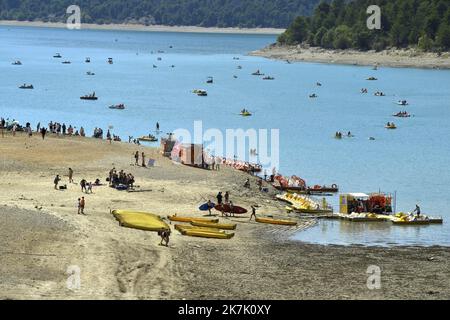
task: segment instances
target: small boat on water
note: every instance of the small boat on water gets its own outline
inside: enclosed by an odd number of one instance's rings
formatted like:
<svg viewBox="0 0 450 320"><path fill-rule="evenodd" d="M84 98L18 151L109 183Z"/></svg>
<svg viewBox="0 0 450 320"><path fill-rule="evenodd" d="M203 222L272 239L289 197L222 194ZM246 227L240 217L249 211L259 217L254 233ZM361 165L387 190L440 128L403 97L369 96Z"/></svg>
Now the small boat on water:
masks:
<svg viewBox="0 0 450 320"><path fill-rule="evenodd" d="M375 81L378 80L378 79L374 77L370 77L365 80L371 81Z"/></svg>
<svg viewBox="0 0 450 320"><path fill-rule="evenodd" d="M242 66L239 65L237 68L238 69L242 69Z"/></svg>
<svg viewBox="0 0 450 320"><path fill-rule="evenodd" d="M208 77L207 82L206 80L207 84L213 84L214 82L214 81L213 77Z"/></svg>
<svg viewBox="0 0 450 320"><path fill-rule="evenodd" d="M404 106L406 106L410 104L406 101L408 100L399 100L397 103L397 105Z"/></svg>
<svg viewBox="0 0 450 320"><path fill-rule="evenodd" d="M208 94L206 90L199 89L195 89L194 91L193 89L193 93L197 94L197 96L207 96Z"/></svg>
<svg viewBox="0 0 450 320"><path fill-rule="evenodd" d="M389 123L387 124L386 124L385 128L388 129L397 129L396 125L393 123Z"/></svg>
<svg viewBox="0 0 450 320"><path fill-rule="evenodd" d="M21 89L34 89L34 86L32 84L28 85L24 84L19 87Z"/></svg>
<svg viewBox="0 0 450 320"><path fill-rule="evenodd" d="M267 76L263 77L263 80L275 80L275 78L270 76Z"/></svg>
<svg viewBox="0 0 450 320"><path fill-rule="evenodd" d="M138 139L139 141L150 142L157 142L158 140L158 138L150 134L147 136L143 136Z"/></svg>
<svg viewBox="0 0 450 320"><path fill-rule="evenodd" d="M113 105L109 106L109 109L111 109L124 110L125 109L125 105L123 104L116 104L118 105Z"/></svg>
<svg viewBox="0 0 450 320"><path fill-rule="evenodd" d="M82 100L98 100L98 98L95 94L95 92L92 92L94 93L88 95L82 96L79 98Z"/></svg>
<svg viewBox="0 0 450 320"><path fill-rule="evenodd" d="M409 113L405 112L399 112L395 114L393 114L394 117L407 118L412 116Z"/></svg>
<svg viewBox="0 0 450 320"><path fill-rule="evenodd" d="M63 61L62 64L71 64L71 62L69 61Z"/></svg>
<svg viewBox="0 0 450 320"><path fill-rule="evenodd" d="M252 73L252 75L257 76L264 76L265 74L260 72L260 70L255 71L257 72Z"/></svg>
<svg viewBox="0 0 450 320"><path fill-rule="evenodd" d="M109 64L113 64L113 58L108 58L108 62Z"/></svg>
<svg viewBox="0 0 450 320"><path fill-rule="evenodd" d="M245 109L243 109L242 111L241 109L240 115L244 117L247 117L252 116L252 113L249 111Z"/></svg>
<svg viewBox="0 0 450 320"><path fill-rule="evenodd" d="M310 97L308 98L318 98L318 95L314 94L312 94L308 96Z"/></svg>
<svg viewBox="0 0 450 320"><path fill-rule="evenodd" d="M93 76L96 74L90 71L89 71L85 73L89 76Z"/></svg>
<svg viewBox="0 0 450 320"><path fill-rule="evenodd" d="M85 60L85 63L90 63L91 61L91 60L88 56Z"/></svg>
<svg viewBox="0 0 450 320"><path fill-rule="evenodd" d="M54 58L62 58L61 54L60 53L56 53L53 57Z"/></svg>
<svg viewBox="0 0 450 320"><path fill-rule="evenodd" d="M18 60L14 62L13 61L12 65L22 65L21 61Z"/></svg>

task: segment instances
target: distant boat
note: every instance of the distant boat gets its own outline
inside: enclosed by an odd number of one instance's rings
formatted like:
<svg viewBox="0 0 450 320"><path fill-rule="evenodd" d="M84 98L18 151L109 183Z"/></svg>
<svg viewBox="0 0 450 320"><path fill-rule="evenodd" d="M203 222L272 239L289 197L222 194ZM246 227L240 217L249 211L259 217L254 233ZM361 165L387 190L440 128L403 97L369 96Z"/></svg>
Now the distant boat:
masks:
<svg viewBox="0 0 450 320"><path fill-rule="evenodd" d="M96 74L90 71L89 71L85 73L89 76L93 76Z"/></svg>
<svg viewBox="0 0 450 320"><path fill-rule="evenodd" d="M18 60L14 62L13 61L12 65L22 65L21 61Z"/></svg>
<svg viewBox="0 0 450 320"><path fill-rule="evenodd" d="M264 74L260 72L260 70L255 71L257 72L252 73L252 75L257 76L264 76Z"/></svg>
<svg viewBox="0 0 450 320"><path fill-rule="evenodd" d="M315 94L311 94L310 96L309 94L309 98L317 98L319 97Z"/></svg>
<svg viewBox="0 0 450 320"><path fill-rule="evenodd" d="M214 80L213 77L208 77L207 82L209 84L213 84Z"/></svg>
<svg viewBox="0 0 450 320"><path fill-rule="evenodd" d="M61 54L60 53L56 53L53 57L54 58L62 58Z"/></svg>
<svg viewBox="0 0 450 320"><path fill-rule="evenodd" d="M88 56L85 60L85 63L90 63L91 61L91 60Z"/></svg>
<svg viewBox="0 0 450 320"><path fill-rule="evenodd" d="M402 101L398 101L397 104L403 106L409 105L409 103L405 100L400 100Z"/></svg>
<svg viewBox="0 0 450 320"><path fill-rule="evenodd" d="M113 105L109 106L109 109L111 109L124 110L125 109L125 105L123 104L119 104L117 105Z"/></svg>
<svg viewBox="0 0 450 320"><path fill-rule="evenodd" d="M159 139L154 136L150 134L151 135L141 137L137 140L148 142L157 142L158 140Z"/></svg>
<svg viewBox="0 0 450 320"><path fill-rule="evenodd" d="M108 58L108 62L109 64L113 64L113 58Z"/></svg>
<svg viewBox="0 0 450 320"><path fill-rule="evenodd" d="M95 96L95 91L94 93L80 97L81 100L98 100L98 98L99 97Z"/></svg>
<svg viewBox="0 0 450 320"><path fill-rule="evenodd" d="M378 80L378 79L374 77L370 77L365 80L371 81L375 81Z"/></svg>
<svg viewBox="0 0 450 320"><path fill-rule="evenodd" d="M62 64L71 64L71 62L69 61L63 61Z"/></svg>
<svg viewBox="0 0 450 320"><path fill-rule="evenodd" d="M243 109L240 113L241 116L247 117L252 116L252 113L245 109Z"/></svg>
<svg viewBox="0 0 450 320"><path fill-rule="evenodd" d="M267 77L263 77L263 80L275 80L275 78L270 76L265 76Z"/></svg>
<svg viewBox="0 0 450 320"><path fill-rule="evenodd" d="M30 84L31 85L27 85L25 84L23 85L22 85L18 88L23 89L34 89L34 86Z"/></svg>

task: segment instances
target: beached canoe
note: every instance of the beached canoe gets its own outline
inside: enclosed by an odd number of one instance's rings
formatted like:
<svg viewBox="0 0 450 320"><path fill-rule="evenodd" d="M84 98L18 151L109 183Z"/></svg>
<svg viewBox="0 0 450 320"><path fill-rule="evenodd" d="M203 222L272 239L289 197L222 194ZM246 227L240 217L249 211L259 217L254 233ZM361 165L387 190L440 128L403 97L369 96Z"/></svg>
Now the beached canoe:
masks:
<svg viewBox="0 0 450 320"><path fill-rule="evenodd" d="M221 205L216 205L215 208L218 211L226 213L239 214L244 214L248 212L246 209L238 206L233 206L232 210L231 207L227 204L223 204Z"/></svg>
<svg viewBox="0 0 450 320"><path fill-rule="evenodd" d="M191 217L173 216L168 216L169 221L184 222L190 223L192 221L202 222L217 223L219 222L219 219L209 218L199 218Z"/></svg>
<svg viewBox="0 0 450 320"><path fill-rule="evenodd" d="M430 221L428 220L414 220L412 221L400 219L395 219L397 220L392 220L392 223L396 225L408 226L419 225L426 225L430 224Z"/></svg>
<svg viewBox="0 0 450 320"><path fill-rule="evenodd" d="M271 224L280 225L293 226L297 225L297 222L288 220L275 219L269 218L256 218L256 222L260 223Z"/></svg>
<svg viewBox="0 0 450 320"><path fill-rule="evenodd" d="M185 225L177 224L176 226L175 224L175 229L182 233L188 230L194 230L206 232L216 232L225 233L225 231L216 229L217 228L200 227L189 225Z"/></svg>
<svg viewBox="0 0 450 320"><path fill-rule="evenodd" d="M210 223L193 221L191 223L192 226L201 227L213 228L217 229L228 230L235 230L237 226L236 224L217 223Z"/></svg>
<svg viewBox="0 0 450 320"><path fill-rule="evenodd" d="M228 233L230 234L225 233L215 232L210 232L193 229L189 230L187 230L182 233L183 235L195 237L209 238L218 239L230 239L234 237L234 233Z"/></svg>
<svg viewBox="0 0 450 320"><path fill-rule="evenodd" d="M157 232L170 230L170 227L157 215L151 213L145 212L126 210L115 210L111 212L119 222L121 226L142 230L149 231L153 231Z"/></svg>

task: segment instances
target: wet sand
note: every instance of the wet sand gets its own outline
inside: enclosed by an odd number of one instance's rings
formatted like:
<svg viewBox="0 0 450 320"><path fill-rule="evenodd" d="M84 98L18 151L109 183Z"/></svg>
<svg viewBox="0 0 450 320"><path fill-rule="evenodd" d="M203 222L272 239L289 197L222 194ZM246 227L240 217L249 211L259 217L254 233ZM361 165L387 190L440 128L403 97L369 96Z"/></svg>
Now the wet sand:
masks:
<svg viewBox="0 0 450 320"><path fill-rule="evenodd" d="M248 175L222 166L221 171L208 171L177 165L159 155L158 150L124 143L116 143L76 137L51 137L43 142L37 135L30 139L20 134L0 139L0 240L3 245L0 251L1 261L0 299L350 299L450 299L450 248L379 248L324 246L297 243L289 240L294 233L315 224L315 219L286 216L283 204L273 200L274 189L268 194L259 192L253 179L251 191L242 187ZM299 227L272 226L248 221L249 214L242 218L220 218L224 222L232 220L238 224L235 237L230 240L216 240L186 237L173 230L169 248L159 246L158 234L120 227L109 209L129 209L144 210L164 216L170 214L203 216L196 208L208 198L213 199L219 190L230 191L234 203L248 208L253 204L260 204L259 214L299 220ZM103 182L112 166L134 174L142 192L130 193L113 190L107 186L94 188L94 194L81 194L79 184L68 184L67 169L70 165L74 170L75 183L85 178L90 181L100 178ZM380 290L369 290L366 285L367 277L366 271L369 265L377 265L382 269ZM133 166L133 154L137 149L157 160L155 168L144 168ZM81 289L73 291L67 288L68 266L79 266L81 271ZM59 173L69 188L64 191L53 190L53 177ZM86 216L77 215L77 198L83 195L87 198Z"/></svg>
<svg viewBox="0 0 450 320"><path fill-rule="evenodd" d="M286 46L272 45L265 48L249 53L253 56L260 56L272 59L282 60L312 62L338 64L370 66L376 65L390 67L402 67L436 69L450 69L450 52L445 52L440 55L433 53L426 53L413 49L406 50L398 49L385 50L380 52L370 51L365 52L354 50L329 50L320 48L296 46Z"/></svg>

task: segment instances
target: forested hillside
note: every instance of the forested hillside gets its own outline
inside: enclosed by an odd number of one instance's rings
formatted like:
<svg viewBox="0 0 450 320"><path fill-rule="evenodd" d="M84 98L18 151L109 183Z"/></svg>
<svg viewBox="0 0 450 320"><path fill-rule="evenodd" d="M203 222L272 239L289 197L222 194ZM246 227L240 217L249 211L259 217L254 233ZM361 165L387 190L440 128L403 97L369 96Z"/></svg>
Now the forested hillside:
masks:
<svg viewBox="0 0 450 320"><path fill-rule="evenodd" d="M333 49L341 49L354 48L364 50L372 49L381 50L390 47L404 48L417 46L424 51L438 51L450 49L450 0L356 0L349 2L342 0L335 0L331 4L321 3L315 10L313 16L301 16L296 19L284 34L279 37L279 44L293 44L305 42L310 45ZM370 5L378 5L381 9L381 30L368 30L366 23L369 16L366 11Z"/></svg>
<svg viewBox="0 0 450 320"><path fill-rule="evenodd" d="M86 23L130 23L197 26L212 27L260 27L287 28L298 15L310 15L320 0L0 0L0 20L37 20L55 22L61 22L66 20L66 8L72 4L79 5L82 11L82 21Z"/></svg>

